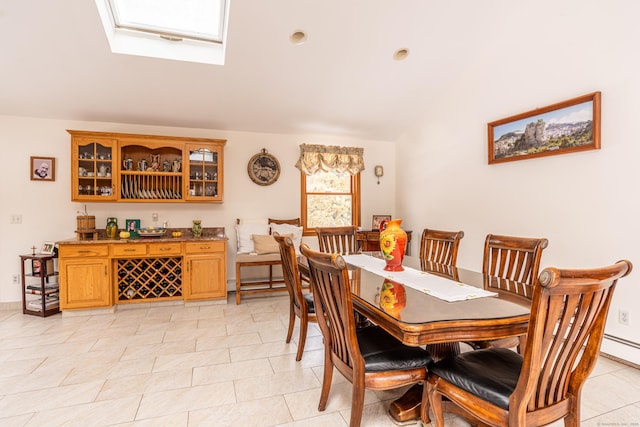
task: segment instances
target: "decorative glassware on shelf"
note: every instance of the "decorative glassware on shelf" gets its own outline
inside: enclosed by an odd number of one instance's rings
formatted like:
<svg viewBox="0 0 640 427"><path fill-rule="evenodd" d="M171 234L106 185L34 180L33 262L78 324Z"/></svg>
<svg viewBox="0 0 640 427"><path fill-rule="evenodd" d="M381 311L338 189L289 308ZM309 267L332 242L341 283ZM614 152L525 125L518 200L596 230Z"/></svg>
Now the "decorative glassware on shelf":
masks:
<svg viewBox="0 0 640 427"><path fill-rule="evenodd" d="M193 220L192 231L194 237L200 237L202 233L202 231L201 220Z"/></svg>
<svg viewBox="0 0 640 427"><path fill-rule="evenodd" d="M380 247L386 262L385 271L404 271L402 264L404 256L407 239L407 234L400 226L402 220L398 219L393 220L386 220L381 223L380 228Z"/></svg>

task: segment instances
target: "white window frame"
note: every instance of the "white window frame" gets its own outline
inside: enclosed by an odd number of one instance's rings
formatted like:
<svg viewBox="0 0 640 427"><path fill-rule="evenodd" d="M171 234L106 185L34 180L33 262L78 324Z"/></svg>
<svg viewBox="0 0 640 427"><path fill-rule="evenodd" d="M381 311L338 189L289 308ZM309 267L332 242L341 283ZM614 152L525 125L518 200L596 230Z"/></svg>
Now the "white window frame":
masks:
<svg viewBox="0 0 640 427"><path fill-rule="evenodd" d="M95 0L102 23L112 52L117 53L201 63L216 65L224 65L230 0L224 0L224 11L221 16L222 22L221 36L219 41L213 40L187 33L161 31L150 27L119 26L116 22L110 2L112 0Z"/></svg>

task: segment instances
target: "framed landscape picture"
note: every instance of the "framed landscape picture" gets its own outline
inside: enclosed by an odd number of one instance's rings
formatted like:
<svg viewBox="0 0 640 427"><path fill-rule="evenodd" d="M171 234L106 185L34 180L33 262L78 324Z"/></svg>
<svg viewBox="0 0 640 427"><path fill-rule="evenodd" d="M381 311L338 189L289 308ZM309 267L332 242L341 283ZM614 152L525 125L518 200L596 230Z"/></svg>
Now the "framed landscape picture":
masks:
<svg viewBox="0 0 640 427"><path fill-rule="evenodd" d="M488 128L488 163L492 164L580 151L600 149L600 91L589 94L489 123Z"/></svg>

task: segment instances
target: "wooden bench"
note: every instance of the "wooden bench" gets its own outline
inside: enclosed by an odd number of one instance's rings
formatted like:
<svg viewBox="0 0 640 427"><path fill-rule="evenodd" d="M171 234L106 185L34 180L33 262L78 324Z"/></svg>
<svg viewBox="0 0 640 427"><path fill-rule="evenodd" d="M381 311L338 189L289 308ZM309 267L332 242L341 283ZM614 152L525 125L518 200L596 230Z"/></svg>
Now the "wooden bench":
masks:
<svg viewBox="0 0 640 427"><path fill-rule="evenodd" d="M235 266L236 274L236 304L240 304L241 299L241 295L286 291L286 288L283 277L278 277L274 278L273 267L282 265L281 257L279 253L255 255L247 254L237 254ZM269 270L268 280L248 280L242 281L241 276L242 268L253 267L264 267L267 266ZM300 227L300 218L282 220L269 218L268 224L288 224ZM241 221L237 219L237 225Z"/></svg>

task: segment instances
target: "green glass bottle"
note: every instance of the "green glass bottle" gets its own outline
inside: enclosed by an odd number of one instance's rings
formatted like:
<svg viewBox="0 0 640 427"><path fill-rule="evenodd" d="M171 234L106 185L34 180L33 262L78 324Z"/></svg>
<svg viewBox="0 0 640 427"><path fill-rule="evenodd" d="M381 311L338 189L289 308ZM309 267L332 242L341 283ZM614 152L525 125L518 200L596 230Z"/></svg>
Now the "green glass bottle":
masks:
<svg viewBox="0 0 640 427"><path fill-rule="evenodd" d="M200 237L202 232L201 220L193 220L192 233L194 237Z"/></svg>
<svg viewBox="0 0 640 427"><path fill-rule="evenodd" d="M105 231L107 238L111 239L115 239L118 233L118 229L117 218L111 217L107 218L107 222Z"/></svg>

